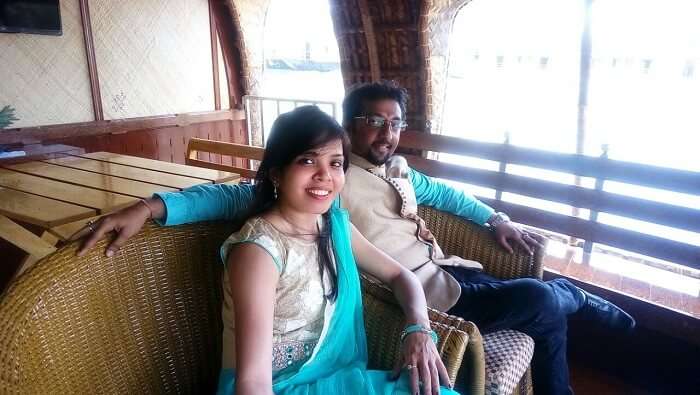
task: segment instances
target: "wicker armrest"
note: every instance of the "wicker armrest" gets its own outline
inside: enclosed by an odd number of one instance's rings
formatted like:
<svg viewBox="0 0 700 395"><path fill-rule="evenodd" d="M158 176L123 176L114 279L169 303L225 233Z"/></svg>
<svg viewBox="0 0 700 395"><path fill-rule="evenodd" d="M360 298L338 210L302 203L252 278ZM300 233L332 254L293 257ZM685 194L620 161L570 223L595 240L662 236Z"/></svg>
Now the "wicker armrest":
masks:
<svg viewBox="0 0 700 395"><path fill-rule="evenodd" d="M473 322L465 320L459 317L447 314L433 309L428 310L430 321L453 327L466 333L468 337L468 343L463 355L463 361L458 373L458 383L466 383L467 387L459 388L463 393L475 395L484 393L485 385L485 354L482 336L478 328ZM455 382L451 375L451 380Z"/></svg>
<svg viewBox="0 0 700 395"><path fill-rule="evenodd" d="M406 324L403 313L390 290L363 275L362 281L365 325L367 334L369 368L376 369L390 370L394 368L400 351L400 334ZM484 391L483 347L480 335L474 324L452 316L430 309L429 313L432 328L439 336L438 350L447 369L451 381L455 383L458 372L462 375L466 374L470 375L469 382L475 382L475 388L481 389L471 393L477 394ZM470 367L467 372L459 372L463 360L464 354L468 356L469 360L465 365ZM475 342L472 350L472 335Z"/></svg>
<svg viewBox="0 0 700 395"><path fill-rule="evenodd" d="M509 253L498 244L490 231L469 221L442 211L426 206L419 206L419 215L425 220L428 227L433 233L446 255L455 255L481 263L484 267L484 271L497 278L506 279L525 277L541 278L543 269L542 263L544 254L544 248L536 248L533 257L519 246L515 246L514 254ZM533 235L539 240L541 244L545 245L545 239L538 235Z"/></svg>

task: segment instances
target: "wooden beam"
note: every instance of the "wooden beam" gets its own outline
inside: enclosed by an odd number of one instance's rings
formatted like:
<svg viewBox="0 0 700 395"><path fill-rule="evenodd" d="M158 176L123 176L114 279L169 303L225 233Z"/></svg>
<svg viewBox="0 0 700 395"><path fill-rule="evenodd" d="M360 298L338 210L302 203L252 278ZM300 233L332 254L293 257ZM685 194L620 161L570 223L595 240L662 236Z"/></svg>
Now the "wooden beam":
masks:
<svg viewBox="0 0 700 395"><path fill-rule="evenodd" d="M218 56L218 37L213 8L211 0L208 1L209 8L210 36L211 47L212 68L215 110L221 110L220 83L219 79Z"/></svg>
<svg viewBox="0 0 700 395"><path fill-rule="evenodd" d="M79 123L51 125L25 128L6 129L0 135L0 144L15 145L40 143L46 141L68 138L127 132L139 130L147 130L219 121L244 120L246 116L242 110L219 110L221 111L197 112L157 116L96 121Z"/></svg>
<svg viewBox="0 0 700 395"><path fill-rule="evenodd" d="M89 74L94 116L96 121L104 120L101 95L100 90L100 86L97 69L95 55L88 0L79 0L83 33Z"/></svg>
<svg viewBox="0 0 700 395"><path fill-rule="evenodd" d="M211 169L224 171L237 173L242 177L251 179L255 179L257 172L256 170L252 170L236 166L225 165L204 161L196 159L186 158L186 165L201 167Z"/></svg>
<svg viewBox="0 0 700 395"><path fill-rule="evenodd" d="M377 49L376 37L374 31L374 27L368 5L367 0L358 0L358 5L360 10L362 23L362 27L364 31L368 53L370 69L370 73L372 81L378 81L381 79L381 75L379 59Z"/></svg>
<svg viewBox="0 0 700 395"><path fill-rule="evenodd" d="M217 141L195 138L191 138L188 145L188 151L187 158L196 159L196 152L200 151L242 158L257 160L262 160L264 155L265 148L241 144Z"/></svg>
<svg viewBox="0 0 700 395"><path fill-rule="evenodd" d="M43 239L22 227L3 215L0 215L0 238L6 240L29 254L39 259L55 251L56 248Z"/></svg>
<svg viewBox="0 0 700 395"><path fill-rule="evenodd" d="M242 109L242 97L246 94L242 80L243 76L243 56L241 53L241 39L239 31L236 27L234 21L234 15L227 0L211 0L212 9L224 59L225 68L228 86L230 108Z"/></svg>

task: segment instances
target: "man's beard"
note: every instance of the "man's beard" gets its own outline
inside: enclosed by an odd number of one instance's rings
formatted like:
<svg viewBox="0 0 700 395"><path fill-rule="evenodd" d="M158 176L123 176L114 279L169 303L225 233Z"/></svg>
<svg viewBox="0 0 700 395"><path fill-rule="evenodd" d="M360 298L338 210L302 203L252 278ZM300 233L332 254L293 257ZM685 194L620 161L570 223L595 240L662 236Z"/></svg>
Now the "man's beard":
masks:
<svg viewBox="0 0 700 395"><path fill-rule="evenodd" d="M371 163L377 166L379 166L384 165L387 161L392 155L393 151L385 153L387 154L376 153L373 149L369 148L371 149L368 152L368 156L366 159Z"/></svg>

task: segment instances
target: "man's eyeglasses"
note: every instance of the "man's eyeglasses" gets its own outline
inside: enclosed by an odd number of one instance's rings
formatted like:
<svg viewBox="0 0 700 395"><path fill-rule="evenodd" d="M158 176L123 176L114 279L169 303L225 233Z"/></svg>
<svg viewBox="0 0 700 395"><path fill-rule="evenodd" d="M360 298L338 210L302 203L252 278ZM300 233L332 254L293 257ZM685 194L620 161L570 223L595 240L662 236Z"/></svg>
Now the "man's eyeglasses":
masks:
<svg viewBox="0 0 700 395"><path fill-rule="evenodd" d="M408 124L405 120L386 120L385 118L378 116L358 116L353 119L364 119L367 125L374 128L383 128L388 121L391 130L401 130L406 128Z"/></svg>

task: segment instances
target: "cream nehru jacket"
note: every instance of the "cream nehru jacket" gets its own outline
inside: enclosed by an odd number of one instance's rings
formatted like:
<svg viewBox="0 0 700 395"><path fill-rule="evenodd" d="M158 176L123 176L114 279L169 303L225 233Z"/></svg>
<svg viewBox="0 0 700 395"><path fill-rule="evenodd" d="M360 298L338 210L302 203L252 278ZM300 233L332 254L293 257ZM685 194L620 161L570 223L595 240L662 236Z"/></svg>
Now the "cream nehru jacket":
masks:
<svg viewBox="0 0 700 395"><path fill-rule="evenodd" d="M405 178L386 178L384 165L377 167L361 157L351 153L351 163L346 174L346 183L341 195L341 206L349 210L351 223L371 242L410 270L414 272L421 282L425 292L428 306L441 311L447 311L455 304L461 293L461 289L457 281L439 266L458 266L481 269L481 265L477 262L467 260L454 256L445 257L417 214L416 196L410 180Z"/></svg>

